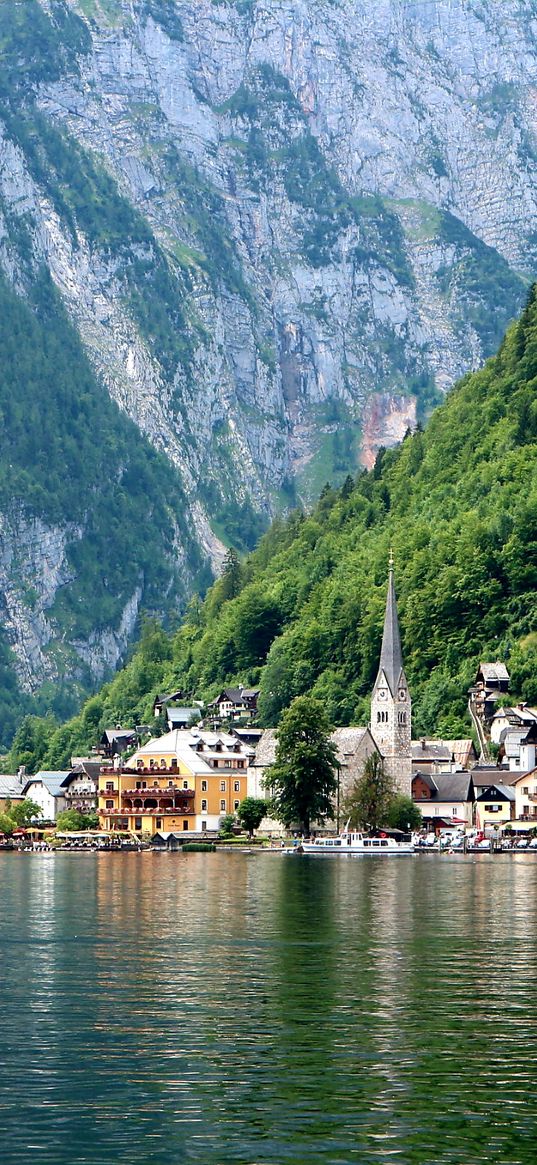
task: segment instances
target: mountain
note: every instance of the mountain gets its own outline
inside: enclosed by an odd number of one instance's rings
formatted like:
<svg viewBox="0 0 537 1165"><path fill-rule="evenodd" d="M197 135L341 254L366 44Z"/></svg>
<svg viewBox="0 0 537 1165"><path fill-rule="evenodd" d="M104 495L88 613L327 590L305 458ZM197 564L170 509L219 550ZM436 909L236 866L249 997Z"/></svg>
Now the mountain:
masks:
<svg viewBox="0 0 537 1165"><path fill-rule="evenodd" d="M531 0L417 2L350 0L221 0L14 0L0 5L0 267L7 347L2 369L3 446L0 551L2 622L0 693L4 694L3 740L22 705L65 712L81 693L118 665L144 611L170 615L219 567L227 544L249 551L273 514L315 499L327 478L337 484L428 414L442 391L495 350L507 323L520 309L536 267L535 17Z"/></svg>
<svg viewBox="0 0 537 1165"><path fill-rule="evenodd" d="M339 490L326 487L314 511L278 518L243 564L230 551L223 574L202 602L192 601L182 627L171 637L148 625L140 648L126 668L67 725L60 728L26 720L17 735L10 763L62 768L71 754L94 744L98 732L111 723L150 723L155 693L182 689L186 698L211 699L224 684L260 685L260 719L272 726L295 695L311 693L321 700L334 724L365 723L369 716L369 697L377 671L385 603L388 559L393 548L405 667L413 699L414 734L451 738L469 734L471 726L466 710L468 688L482 659L506 661L512 677L511 697L537 704L537 285L519 322L510 329L496 356L483 370L463 378L433 415L425 431L410 435L396 448L379 452L373 469L347 479Z"/></svg>

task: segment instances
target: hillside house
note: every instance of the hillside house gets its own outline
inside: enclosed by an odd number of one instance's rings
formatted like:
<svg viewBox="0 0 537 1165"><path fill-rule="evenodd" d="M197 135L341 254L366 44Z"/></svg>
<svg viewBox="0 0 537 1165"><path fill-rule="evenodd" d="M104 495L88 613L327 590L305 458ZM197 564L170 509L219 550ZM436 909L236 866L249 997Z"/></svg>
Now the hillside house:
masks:
<svg viewBox="0 0 537 1165"><path fill-rule="evenodd" d="M185 695L182 690L177 691L165 694L159 694L155 699L153 707L153 716L157 718L165 712L168 705L174 705L184 701Z"/></svg>
<svg viewBox="0 0 537 1165"><path fill-rule="evenodd" d="M500 707L495 713L492 719L490 727L490 738L493 743L500 744L503 732L508 729L513 728L528 728L533 724L537 724L537 710L530 708L525 704L520 704L513 707Z"/></svg>
<svg viewBox="0 0 537 1165"><path fill-rule="evenodd" d="M507 765L511 772L526 772L532 770L537 765L537 720L529 725L525 724L521 727L510 726L501 733L498 756L500 761Z"/></svg>
<svg viewBox="0 0 537 1165"><path fill-rule="evenodd" d="M257 702L259 694L259 688L251 689L240 686L236 688L224 688L219 694L208 706L208 713L213 712L220 720L236 721L252 719L257 714Z"/></svg>
<svg viewBox="0 0 537 1165"><path fill-rule="evenodd" d="M135 729L124 729L118 727L115 729L108 729L104 731L101 737L97 751L104 757L108 759L123 755L124 753L137 744L137 734Z"/></svg>

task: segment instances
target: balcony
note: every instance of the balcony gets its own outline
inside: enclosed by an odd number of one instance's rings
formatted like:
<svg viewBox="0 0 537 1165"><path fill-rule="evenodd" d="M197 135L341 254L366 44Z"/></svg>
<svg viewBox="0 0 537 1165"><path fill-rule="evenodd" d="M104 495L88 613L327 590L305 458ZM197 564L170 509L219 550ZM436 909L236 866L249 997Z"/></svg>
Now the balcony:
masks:
<svg viewBox="0 0 537 1165"><path fill-rule="evenodd" d="M131 788L121 790L121 797L151 798L172 797L180 797L186 799L194 798L196 792L192 789L186 789L175 786L164 786L166 787L149 786L145 788Z"/></svg>
<svg viewBox="0 0 537 1165"><path fill-rule="evenodd" d="M99 812L101 816L118 817L141 817L146 816L163 817L196 816L194 807L183 808L168 806L164 808L145 808L124 806L120 809L105 809L101 808Z"/></svg>

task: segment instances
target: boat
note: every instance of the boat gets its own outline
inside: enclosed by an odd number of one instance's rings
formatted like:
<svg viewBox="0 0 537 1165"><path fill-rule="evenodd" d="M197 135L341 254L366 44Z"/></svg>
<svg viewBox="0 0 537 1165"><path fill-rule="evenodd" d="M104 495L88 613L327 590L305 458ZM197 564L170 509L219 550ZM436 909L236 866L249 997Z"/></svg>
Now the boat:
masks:
<svg viewBox="0 0 537 1165"><path fill-rule="evenodd" d="M384 833L374 836L370 836L361 832L346 829L336 837L322 837L301 841L293 847L286 850L287 853L323 856L355 855L374 856L393 856L414 855L414 848L412 842L400 841Z"/></svg>

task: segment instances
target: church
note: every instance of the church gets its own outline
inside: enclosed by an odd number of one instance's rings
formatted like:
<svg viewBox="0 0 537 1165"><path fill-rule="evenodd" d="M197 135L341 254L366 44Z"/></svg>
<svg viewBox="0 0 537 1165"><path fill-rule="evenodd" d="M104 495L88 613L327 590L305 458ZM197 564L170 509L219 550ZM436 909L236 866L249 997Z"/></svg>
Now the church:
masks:
<svg viewBox="0 0 537 1165"><path fill-rule="evenodd" d="M372 695L370 731L377 748L384 761L386 770L393 778L398 791L411 798L412 766L411 725L411 696L404 671L394 578L394 558L390 555L388 588L379 668Z"/></svg>

